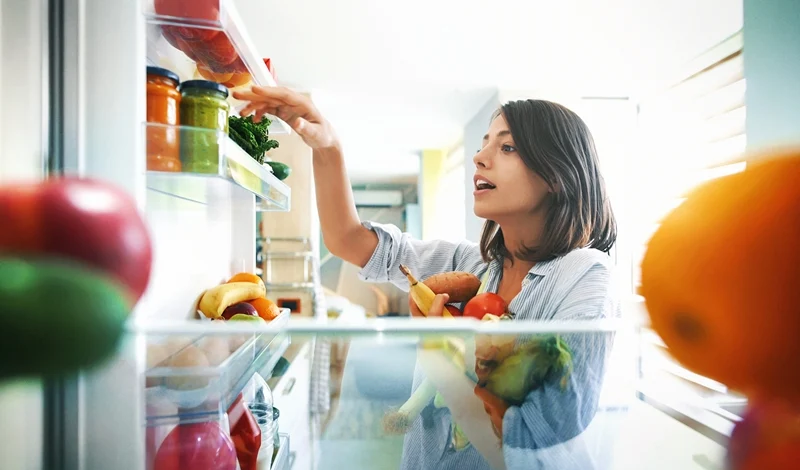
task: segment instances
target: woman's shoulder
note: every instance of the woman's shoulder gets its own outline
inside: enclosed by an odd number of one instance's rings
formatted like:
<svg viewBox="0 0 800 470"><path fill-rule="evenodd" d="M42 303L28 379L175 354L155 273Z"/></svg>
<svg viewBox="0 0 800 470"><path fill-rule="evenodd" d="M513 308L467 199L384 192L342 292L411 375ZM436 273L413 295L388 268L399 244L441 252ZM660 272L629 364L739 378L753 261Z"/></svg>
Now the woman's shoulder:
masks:
<svg viewBox="0 0 800 470"><path fill-rule="evenodd" d="M594 267L598 267L607 271L612 265L612 259L609 254L593 248L578 248L566 254L551 261L557 270L562 271L576 273L584 272Z"/></svg>

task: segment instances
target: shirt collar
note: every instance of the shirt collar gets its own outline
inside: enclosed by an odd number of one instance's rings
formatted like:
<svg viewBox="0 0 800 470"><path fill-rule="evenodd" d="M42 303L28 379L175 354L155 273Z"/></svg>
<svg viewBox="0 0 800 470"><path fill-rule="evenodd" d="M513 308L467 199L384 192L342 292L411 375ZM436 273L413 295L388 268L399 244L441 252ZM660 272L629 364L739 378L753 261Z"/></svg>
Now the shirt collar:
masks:
<svg viewBox="0 0 800 470"><path fill-rule="evenodd" d="M537 262L529 271L526 277L539 276L543 277L551 273L555 266L555 259L551 260ZM503 260L499 258L491 261L489 265L489 270L493 272L502 271Z"/></svg>

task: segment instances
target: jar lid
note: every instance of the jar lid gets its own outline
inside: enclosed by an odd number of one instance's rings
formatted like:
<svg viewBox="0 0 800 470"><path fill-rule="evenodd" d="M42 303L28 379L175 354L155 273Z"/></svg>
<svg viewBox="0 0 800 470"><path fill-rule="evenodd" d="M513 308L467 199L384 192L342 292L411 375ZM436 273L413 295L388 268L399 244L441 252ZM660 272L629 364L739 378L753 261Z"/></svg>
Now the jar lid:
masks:
<svg viewBox="0 0 800 470"><path fill-rule="evenodd" d="M217 91L224 94L226 98L228 95L228 88L221 84L212 81L204 80L189 80L181 83L180 87L181 91L182 91L188 88L206 89L208 90Z"/></svg>
<svg viewBox="0 0 800 470"><path fill-rule="evenodd" d="M176 73L164 68L153 66L147 66L147 75L156 75L164 77L169 79L173 81L177 84L180 83L179 77Z"/></svg>

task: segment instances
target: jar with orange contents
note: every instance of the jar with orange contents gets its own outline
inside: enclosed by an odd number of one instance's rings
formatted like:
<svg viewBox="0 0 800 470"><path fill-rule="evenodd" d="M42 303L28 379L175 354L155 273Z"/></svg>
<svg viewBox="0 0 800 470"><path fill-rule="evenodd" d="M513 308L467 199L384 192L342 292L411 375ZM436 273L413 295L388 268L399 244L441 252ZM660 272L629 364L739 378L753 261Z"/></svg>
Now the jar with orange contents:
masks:
<svg viewBox="0 0 800 470"><path fill-rule="evenodd" d="M147 66L147 122L156 125L148 125L146 135L147 171L181 172L180 148L179 121L179 111L181 95L178 90L179 78L177 74L164 68Z"/></svg>

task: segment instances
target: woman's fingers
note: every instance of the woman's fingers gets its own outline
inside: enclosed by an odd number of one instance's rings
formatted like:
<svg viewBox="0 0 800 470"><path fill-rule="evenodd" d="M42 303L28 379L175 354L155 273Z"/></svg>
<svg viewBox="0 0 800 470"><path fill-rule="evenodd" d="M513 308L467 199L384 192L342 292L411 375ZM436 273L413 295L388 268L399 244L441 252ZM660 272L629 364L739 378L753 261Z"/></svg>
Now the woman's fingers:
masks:
<svg viewBox="0 0 800 470"><path fill-rule="evenodd" d="M449 294L437 294L434 299L427 316L430 317L440 317L443 315L444 307L449 300Z"/></svg>
<svg viewBox="0 0 800 470"><path fill-rule="evenodd" d="M409 305L409 309L412 315L416 317L441 317L445 306L449 299L449 294L438 294L435 298L427 315L423 314L414 301L411 295L408 296Z"/></svg>
<svg viewBox="0 0 800 470"><path fill-rule="evenodd" d="M253 86L251 89L254 94L270 99L276 100L291 106L304 107L311 108L311 103L309 99L303 95L297 92L284 87L269 87Z"/></svg>

